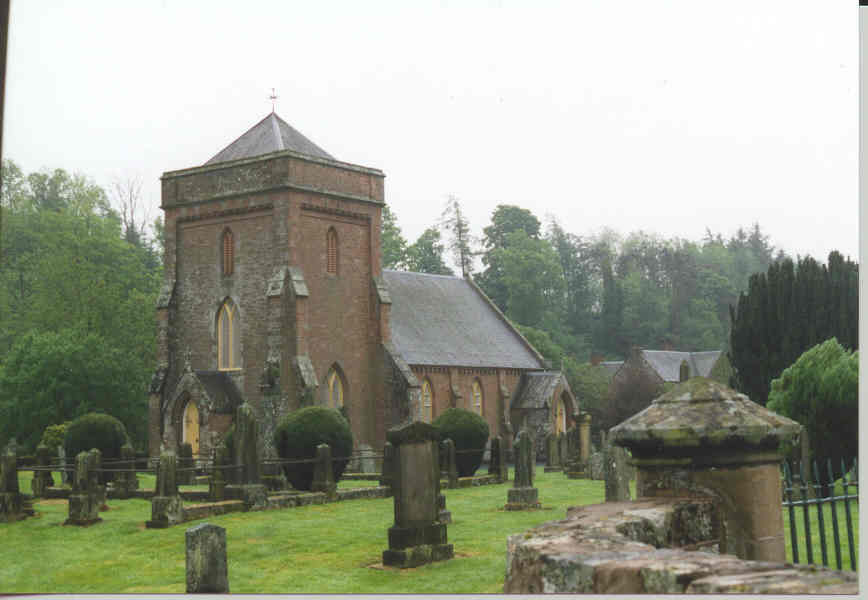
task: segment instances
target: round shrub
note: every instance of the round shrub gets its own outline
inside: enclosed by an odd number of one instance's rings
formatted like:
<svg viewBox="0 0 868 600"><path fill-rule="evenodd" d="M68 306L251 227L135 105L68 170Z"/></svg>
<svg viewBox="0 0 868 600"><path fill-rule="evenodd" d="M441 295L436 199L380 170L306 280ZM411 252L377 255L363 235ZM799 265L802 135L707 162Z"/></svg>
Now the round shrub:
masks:
<svg viewBox="0 0 868 600"><path fill-rule="evenodd" d="M64 443L66 430L70 422L66 422L58 425L49 425L44 431L40 443L46 446L51 450L53 454L57 454L57 447L65 444Z"/></svg>
<svg viewBox="0 0 868 600"><path fill-rule="evenodd" d="M486 421L477 413L457 408L449 408L434 420L432 424L439 432L442 439L452 439L454 443L456 452L456 466L460 477L472 476L479 467L482 461L485 446L489 436L489 427ZM468 450L479 450L476 452L462 452Z"/></svg>
<svg viewBox="0 0 868 600"><path fill-rule="evenodd" d="M348 458L353 450L353 439L349 424L336 410L318 406L311 406L293 412L287 415L279 422L274 435L275 448L280 458L288 460L314 458L316 454L316 447L320 444L328 444L331 448L332 457L340 457L344 460L333 460L333 472L335 481L339 480L348 462ZM284 473L293 487L299 490L310 490L312 485L314 469L313 463L284 465Z"/></svg>
<svg viewBox="0 0 868 600"><path fill-rule="evenodd" d="M117 419L107 414L97 413L88 413L72 421L68 426L65 434L64 443L67 461L74 461L76 456L83 451L88 451L93 448L100 450L103 461L116 460L120 458L120 450L122 446L130 441L123 424ZM100 484L113 480L112 473L100 473Z"/></svg>

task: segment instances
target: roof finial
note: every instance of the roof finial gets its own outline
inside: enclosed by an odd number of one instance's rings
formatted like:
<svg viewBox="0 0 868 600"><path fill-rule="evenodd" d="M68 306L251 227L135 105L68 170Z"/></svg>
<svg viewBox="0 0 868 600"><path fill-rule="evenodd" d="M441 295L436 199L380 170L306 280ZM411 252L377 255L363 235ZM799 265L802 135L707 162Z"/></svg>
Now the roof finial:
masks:
<svg viewBox="0 0 868 600"><path fill-rule="evenodd" d="M272 103L272 113L276 112L275 111L275 101L278 97L275 92L275 88L272 88L272 92L270 97L269 95L269 99L271 99Z"/></svg>

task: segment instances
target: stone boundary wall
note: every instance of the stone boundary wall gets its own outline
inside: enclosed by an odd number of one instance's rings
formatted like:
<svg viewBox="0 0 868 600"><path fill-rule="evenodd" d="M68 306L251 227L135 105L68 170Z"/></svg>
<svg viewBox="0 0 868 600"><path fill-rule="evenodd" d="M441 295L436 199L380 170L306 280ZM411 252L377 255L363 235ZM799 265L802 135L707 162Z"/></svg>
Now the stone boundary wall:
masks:
<svg viewBox="0 0 868 600"><path fill-rule="evenodd" d="M652 498L625 502L615 502L570 508L564 520L548 522L529 531L508 537L505 592L526 594L541 593L582 593L605 594L639 593L672 594L726 593L771 594L858 594L858 574L808 565L742 560L732 555L716 554L716 542L720 534L718 510L711 499Z"/></svg>

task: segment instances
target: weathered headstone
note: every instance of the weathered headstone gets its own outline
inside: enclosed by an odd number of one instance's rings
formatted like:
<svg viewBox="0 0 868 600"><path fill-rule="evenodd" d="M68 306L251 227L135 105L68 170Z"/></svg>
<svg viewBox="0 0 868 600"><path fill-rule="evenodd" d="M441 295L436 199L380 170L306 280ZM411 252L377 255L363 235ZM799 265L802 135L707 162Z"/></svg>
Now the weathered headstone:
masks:
<svg viewBox="0 0 868 600"><path fill-rule="evenodd" d="M71 479L69 469L66 458L65 449L63 445L57 445L58 463L60 468L61 478L61 485L67 485L71 483Z"/></svg>
<svg viewBox="0 0 868 600"><path fill-rule="evenodd" d="M383 454L383 459L381 473L379 481L379 485L382 486L392 487L394 475L395 461L394 446L388 441L384 443Z"/></svg>
<svg viewBox="0 0 868 600"><path fill-rule="evenodd" d="M489 471L489 475L496 475L500 484L509 480L509 474L507 460L507 452L503 438L500 436L493 436L491 440Z"/></svg>
<svg viewBox="0 0 868 600"><path fill-rule="evenodd" d="M326 444L319 444L316 448L316 461L314 467L313 482L312 480L311 491L325 493L329 500L337 498L337 486L334 479L331 450L330 446Z"/></svg>
<svg viewBox="0 0 868 600"><path fill-rule="evenodd" d="M564 467L564 471L568 478L573 479L586 478L585 465L581 457L582 448L581 439L581 433L579 425L575 425L566 432L567 446L567 457L563 461Z"/></svg>
<svg viewBox="0 0 868 600"><path fill-rule="evenodd" d="M211 475L209 479L209 498L213 503L225 500L225 489L227 480L231 471L229 468L231 464L231 455L225 443L221 443L214 450L213 466Z"/></svg>
<svg viewBox="0 0 868 600"><path fill-rule="evenodd" d="M135 469L136 465L134 449L128 442L121 447L120 452L121 461L119 465L120 472L116 474L112 485L119 498L127 498L131 496L133 491L139 489L139 483Z"/></svg>
<svg viewBox="0 0 868 600"><path fill-rule="evenodd" d="M445 472L448 489L453 489L458 487L458 474L456 462L455 443L450 439L445 439L440 442L440 456L442 457L441 468L441 473Z"/></svg>
<svg viewBox="0 0 868 600"><path fill-rule="evenodd" d="M186 530L185 534L186 548L186 593L211 593L220 594L229 593L226 533L224 528L208 523L204 523Z"/></svg>
<svg viewBox="0 0 868 600"><path fill-rule="evenodd" d="M558 442L558 437L556 433L551 432L546 435L545 441L546 449L546 465L544 471L547 472L560 471L560 456Z"/></svg>
<svg viewBox="0 0 868 600"><path fill-rule="evenodd" d="M528 431L522 430L518 435L514 444L515 454L515 475L513 485L508 491L506 510L523 510L539 508L538 491L533 485L535 458L534 446L532 437Z"/></svg>
<svg viewBox="0 0 868 600"><path fill-rule="evenodd" d="M605 468L604 451L596 451L591 453L591 455L588 461L587 469L589 478L593 480L605 480Z"/></svg>
<svg viewBox="0 0 868 600"><path fill-rule="evenodd" d="M13 522L33 515L32 501L29 497L20 493L17 468L17 446L13 439L0 457L0 522Z"/></svg>
<svg viewBox="0 0 868 600"><path fill-rule="evenodd" d="M255 415L250 405L246 402L236 409L234 444L235 456L235 464L240 465L239 485L227 486L225 492L227 496L244 501L247 510L264 510L267 506L267 491L265 487L260 481L260 465L257 447L258 443L258 427Z"/></svg>
<svg viewBox="0 0 868 600"><path fill-rule="evenodd" d="M151 498L152 510L151 519L145 523L147 528L165 528L183 522L184 514L182 500L178 492L177 481L177 457L173 452L167 451L162 453L159 459L155 489L155 495Z"/></svg>
<svg viewBox="0 0 868 600"><path fill-rule="evenodd" d="M603 455L603 461L605 480L605 502L611 502L626 501L631 499L629 486L630 476L627 452L624 448L612 444L608 444L604 446Z"/></svg>
<svg viewBox="0 0 868 600"><path fill-rule="evenodd" d="M68 518L63 525L74 525L85 526L100 522L99 511L105 501L105 486L99 484L97 470L101 463L101 454L99 450L93 449L88 452L80 452L76 457L76 464L73 482L73 488L68 500Z"/></svg>
<svg viewBox="0 0 868 600"><path fill-rule="evenodd" d="M178 471L177 476L179 485L192 485L195 477L192 445L188 443L183 443L179 446L178 453Z"/></svg>
<svg viewBox="0 0 868 600"><path fill-rule="evenodd" d="M405 568L414 567L431 562L452 558L454 554L452 545L447 543L447 525L439 521L438 499L440 478L438 432L432 425L420 421L389 430L387 438L395 448L395 464L393 487L395 524L388 531L389 548L383 552L383 565Z"/></svg>
<svg viewBox="0 0 868 600"><path fill-rule="evenodd" d="M40 497L45 494L45 490L49 487L53 487L54 481L51 470L51 463L52 453L50 449L43 444L39 444L36 449L35 454L37 470L34 471L31 486L34 497Z"/></svg>

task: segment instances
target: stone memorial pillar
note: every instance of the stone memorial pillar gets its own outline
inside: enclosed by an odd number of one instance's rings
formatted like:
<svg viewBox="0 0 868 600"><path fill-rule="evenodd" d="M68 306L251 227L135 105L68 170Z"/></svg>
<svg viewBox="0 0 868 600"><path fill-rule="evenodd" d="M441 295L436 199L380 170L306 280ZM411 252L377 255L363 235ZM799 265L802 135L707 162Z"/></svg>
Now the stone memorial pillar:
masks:
<svg viewBox="0 0 868 600"><path fill-rule="evenodd" d="M458 487L458 474L456 462L455 445L452 439L445 439L440 442L440 456L443 457L443 464L440 468L445 472L447 480L447 489L453 489Z"/></svg>
<svg viewBox="0 0 868 600"><path fill-rule="evenodd" d="M101 461L101 452L93 448L90 452L81 452L77 455L73 483L73 488L68 500L68 518L63 525L74 525L85 526L100 522L99 511L104 501L104 487L98 483L98 475L95 471Z"/></svg>
<svg viewBox="0 0 868 600"><path fill-rule="evenodd" d="M213 503L225 500L225 491L226 483L230 472L227 468L231 463L230 453L225 443L221 443L214 449L212 473L209 479L209 498Z"/></svg>
<svg viewBox="0 0 868 600"><path fill-rule="evenodd" d="M579 419L579 458L582 464L586 467L591 453L591 446L590 431L591 417L589 413L582 413Z"/></svg>
<svg viewBox="0 0 868 600"><path fill-rule="evenodd" d="M32 498L21 493L18 480L17 457L17 445L13 438L0 457L0 522L14 522L35 514L32 505Z"/></svg>
<svg viewBox="0 0 868 600"><path fill-rule="evenodd" d="M518 435L514 444L515 454L515 474L513 487L508 490L508 501L505 507L506 510L523 510L541 508L538 499L538 490L533 485L535 458L534 444L530 434L525 430L521 430Z"/></svg>
<svg viewBox="0 0 868 600"><path fill-rule="evenodd" d="M192 469L194 465L192 445L188 443L183 443L179 446L178 453L178 471L177 476L179 485L192 485L195 478L195 473Z"/></svg>
<svg viewBox="0 0 868 600"><path fill-rule="evenodd" d="M581 455L581 430L579 425L575 425L566 432L567 446L567 457L564 461L564 471L569 479L574 479L585 478L585 464L582 460Z"/></svg>
<svg viewBox="0 0 868 600"><path fill-rule="evenodd" d="M119 498L129 498L135 490L139 489L139 482L135 471L136 465L135 452L132 446L128 442L120 448L120 455L121 461L119 464L122 471L115 476L113 483L113 488Z"/></svg>
<svg viewBox="0 0 868 600"><path fill-rule="evenodd" d="M264 510L267 506L267 490L260 480L260 467L257 447L258 441L258 426L251 406L246 401L236 410L234 443L235 457L235 464L240 464L238 485L226 486L225 491L227 497L243 500L247 510Z"/></svg>
<svg viewBox="0 0 868 600"><path fill-rule="evenodd" d="M316 449L316 462L314 466L314 472L311 491L316 492L324 492L329 500L333 500L337 498L337 486L334 479L332 461L331 449L329 445L325 444L319 444Z"/></svg>
<svg viewBox="0 0 868 600"><path fill-rule="evenodd" d="M440 467L439 463L438 431L428 423L414 422L402 427L390 429L387 434L387 439L395 448L395 466L393 486L395 523L388 531L389 548L383 552L383 565L403 568L414 567L431 562L453 558L453 546L447 543L447 525L439 521L438 504Z"/></svg>
<svg viewBox="0 0 868 600"><path fill-rule="evenodd" d="M43 444L39 444L35 450L36 465L39 470L34 471L31 486L34 498L44 496L46 488L54 486L54 479L50 470L52 454L51 450Z"/></svg>
<svg viewBox="0 0 868 600"><path fill-rule="evenodd" d="M749 560L786 562L783 520L781 508L782 494L779 447L782 440L794 440L799 431L799 424L750 401L748 397L710 379L696 377L679 384L652 402L650 406L610 430L611 442L630 449L637 470L637 498L661 496L710 496L716 500L722 515L720 552Z"/></svg>
<svg viewBox="0 0 868 600"><path fill-rule="evenodd" d="M622 447L608 443L603 446L603 461L605 485L605 502L627 501L631 499L629 486L630 478L630 468L628 464L628 456L626 450Z"/></svg>
<svg viewBox="0 0 868 600"><path fill-rule="evenodd" d="M177 481L177 457L172 451L164 451L160 456L157 468L157 476L154 495L151 500L152 508L151 520L146 521L146 528L165 528L183 522L184 518L184 513L182 500L178 492Z"/></svg>
<svg viewBox="0 0 868 600"><path fill-rule="evenodd" d="M546 458L546 464L544 472L560 471L560 456L558 444L558 435L553 432L546 435L546 449L547 453Z"/></svg>
<svg viewBox="0 0 868 600"><path fill-rule="evenodd" d="M202 593L229 594L226 532L224 528L208 523L204 523L186 530L185 534L186 548L186 593Z"/></svg>
<svg viewBox="0 0 868 600"><path fill-rule="evenodd" d="M494 436L491 440L489 470L489 475L496 475L500 484L509 480L509 476L507 460L507 451L502 436Z"/></svg>
<svg viewBox="0 0 868 600"><path fill-rule="evenodd" d="M65 449L63 445L57 445L58 463L60 467L60 471L61 475L60 477L62 485L66 485L71 483L71 478L68 471L69 467L66 458Z"/></svg>
<svg viewBox="0 0 868 600"><path fill-rule="evenodd" d="M383 454L383 458L381 474L379 481L379 485L382 486L392 487L393 483L395 464L394 446L388 441L384 443Z"/></svg>

